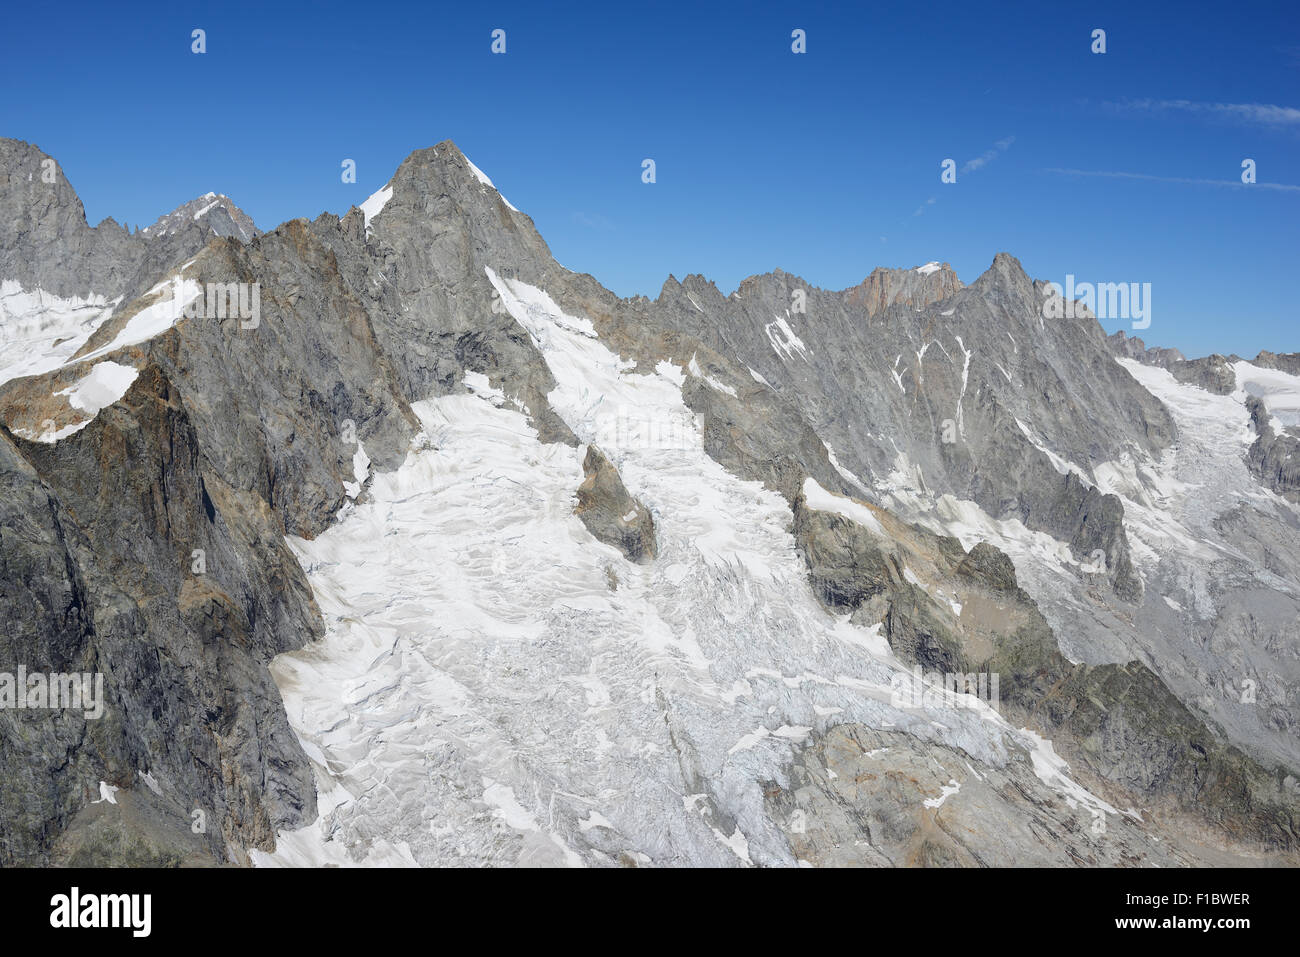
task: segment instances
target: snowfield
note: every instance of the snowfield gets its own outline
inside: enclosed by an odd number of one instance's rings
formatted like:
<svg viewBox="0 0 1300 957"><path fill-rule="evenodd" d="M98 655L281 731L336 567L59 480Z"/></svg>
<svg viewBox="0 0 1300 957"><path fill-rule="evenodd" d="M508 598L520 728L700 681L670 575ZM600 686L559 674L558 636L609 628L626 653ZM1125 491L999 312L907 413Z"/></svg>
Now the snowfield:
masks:
<svg viewBox="0 0 1300 957"><path fill-rule="evenodd" d="M98 326L110 316L121 297L110 302L101 296L62 298L38 289L25 291L16 280L0 281L0 384L14 378L39 374L59 368L82 346Z"/></svg>
<svg viewBox="0 0 1300 957"><path fill-rule="evenodd" d="M504 305L541 349L558 384L549 401L584 443L601 434L603 450L654 517L660 551L655 563L638 567L592 537L573 512L585 448L540 443L526 416L475 376L468 392L414 404L424 430L398 471L374 474L367 495L342 510L338 524L312 542L292 539L329 628L321 642L275 659L272 668L292 725L317 771L321 816L307 828L280 835L275 854L253 853L257 864L447 864L610 865L622 855L654 865L796 865L779 825L765 814L761 780L786 781L784 767L810 734L849 720L959 747L981 764L1023 761L1073 806L1082 801L1093 814L1115 813L1068 778L1047 742L1012 728L980 701L968 708L895 707L890 700L914 679L879 634L827 613L814 599L791 533L792 514L782 497L727 473L698 446L662 449L604 425L613 408L631 407L664 424L694 418L681 399L684 371L663 362L653 375L636 374L596 338L588 320L564 315L543 291L487 271ZM963 800L955 785L943 800Z"/></svg>

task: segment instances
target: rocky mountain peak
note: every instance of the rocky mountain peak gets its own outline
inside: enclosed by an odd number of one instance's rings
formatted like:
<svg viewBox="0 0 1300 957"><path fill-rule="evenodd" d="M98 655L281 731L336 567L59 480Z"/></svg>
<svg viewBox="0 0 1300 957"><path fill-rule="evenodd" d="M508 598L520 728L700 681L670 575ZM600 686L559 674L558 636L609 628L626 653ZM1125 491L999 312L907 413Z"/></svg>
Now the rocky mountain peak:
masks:
<svg viewBox="0 0 1300 957"><path fill-rule="evenodd" d="M149 238L156 238L180 232L193 224L198 224L217 237L234 237L245 243L259 233L252 219L224 194L208 192L203 195L191 200L160 218L141 232Z"/></svg>
<svg viewBox="0 0 1300 957"><path fill-rule="evenodd" d="M413 151L401 164L389 184L395 191L408 190L423 194L436 188L466 197L496 194L510 211L519 212L499 192L490 178L466 156L452 140L447 139L432 147Z"/></svg>
<svg viewBox="0 0 1300 957"><path fill-rule="evenodd" d="M913 268L896 268L878 267L859 285L846 290L848 302L852 305L865 307L867 315L874 316L896 302L920 308L947 298L964 287L949 263L930 262Z"/></svg>
<svg viewBox="0 0 1300 957"><path fill-rule="evenodd" d="M990 266L974 283L987 293L999 290L1031 298L1034 293L1034 284L1025 271L1020 261L1009 253L999 252L995 256Z"/></svg>
<svg viewBox="0 0 1300 957"><path fill-rule="evenodd" d="M1186 358L1179 349L1153 346L1148 347L1142 338L1135 336L1129 337L1124 330L1119 330L1108 337L1108 344L1115 355L1126 358L1132 358L1150 365L1165 367L1172 362L1182 362Z"/></svg>

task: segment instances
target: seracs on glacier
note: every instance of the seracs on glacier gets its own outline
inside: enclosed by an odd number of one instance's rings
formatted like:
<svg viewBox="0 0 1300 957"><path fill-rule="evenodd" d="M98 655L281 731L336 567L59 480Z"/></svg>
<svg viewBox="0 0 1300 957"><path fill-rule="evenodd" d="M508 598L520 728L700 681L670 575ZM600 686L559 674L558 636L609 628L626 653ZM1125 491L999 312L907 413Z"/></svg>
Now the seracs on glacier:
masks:
<svg viewBox="0 0 1300 957"><path fill-rule="evenodd" d="M631 492L652 511L660 542L656 563L638 567L592 537L573 512L585 449L539 442L523 411L479 374L467 377L468 392L413 404L423 430L398 471L374 474L366 496L345 506L336 525L313 541L292 539L329 628L326 637L271 664L293 727L315 765L320 817L308 827L278 835L275 853L251 852L257 865L456 864L609 865L624 855L642 865L796 865L780 825L766 814L760 781L782 781L793 750L815 729L849 720L959 747L983 764L1029 761L1041 781L1092 816L1117 812L1072 781L1048 741L1012 727L980 700L962 708L896 707L896 691L915 679L878 633L828 613L814 600L790 530L793 515L784 499L757 483L739 480L706 455L699 440L663 449L606 425L620 408L632 408L666 430L695 417L681 400L685 371L663 361L653 374L638 374L599 340L589 320L565 315L543 290L486 271L502 302L541 350L558 384L547 398L583 443L599 441ZM867 509L812 488L822 507ZM957 801L961 794L947 787L925 801Z"/></svg>

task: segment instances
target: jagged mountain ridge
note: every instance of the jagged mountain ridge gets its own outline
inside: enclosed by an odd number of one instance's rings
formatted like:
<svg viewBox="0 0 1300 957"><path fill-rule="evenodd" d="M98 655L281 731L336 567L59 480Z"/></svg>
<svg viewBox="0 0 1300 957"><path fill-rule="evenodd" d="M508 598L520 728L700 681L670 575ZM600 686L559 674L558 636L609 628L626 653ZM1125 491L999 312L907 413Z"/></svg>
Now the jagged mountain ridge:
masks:
<svg viewBox="0 0 1300 957"><path fill-rule="evenodd" d="M117 308L144 295L168 270L191 258L214 236L231 236L245 241L258 234L254 222L226 197L209 194L186 203L145 229L129 232L110 217L93 227L88 224L81 201L53 158L24 142L0 137L0 222L9 241L0 254L0 381L47 371L63 364Z"/></svg>
<svg viewBox="0 0 1300 957"><path fill-rule="evenodd" d="M678 465L738 507L744 481L779 497L762 499L767 519L790 525L762 547L797 550L812 586L806 597L829 611L804 608L796 620L819 622L809 641L833 633L837 614L867 643L874 632L903 660L976 671L997 665L1015 716L1050 734L1091 788L1149 802L1167 830L1186 815L1209 816L1217 836L1286 850L1293 839L1294 801L1275 777L1190 712L1143 665L1071 664L1059 651L1049 623L994 556L906 522L877 506L911 491L890 479L897 454L920 466L926 488L970 500L1083 554L1057 560L1083 592L1103 587L1106 603L1131 604L1135 579L1118 496L1089 489L1054 457L1094 473L1125 442L1150 456L1161 454L1178 435L1167 411L1098 345L1105 339L1095 325L1034 329L1038 291L1011 257L999 257L989 273L967 288L945 269L874 274L857 292L824 293L781 274L747 280L732 298L691 277L654 301L617 299L590 277L563 270L524 214L518 213L449 142L409 156L382 193L346 216L292 222L247 244L223 237L207 245L181 272L195 282L259 281L264 285L262 324L256 337L233 322L179 321L148 339L0 391L0 412L9 428L34 432L42 411L35 407L109 360L137 370L124 396L51 445L14 439L60 501L77 502L78 521L98 534L90 551L109 556L114 581L149 595L148 644L174 655L178 634L195 634L200 647L237 655L240 680L263 690L249 702L222 703L214 717L187 717L190 695L212 698L203 682L167 700L171 734L252 723L260 729L217 736L207 767L226 766L237 753L240 773L217 780L184 769L182 756L157 752L157 731L126 724L115 759L99 770L119 786L131 787L134 770L219 809L221 836L208 842L217 856L241 858L275 839L312 859L324 846L364 858L376 821L392 829L382 842L433 863L456 851L454 839L424 843L411 829L428 807L458 821L474 859L554 851L532 826L493 838L479 832L475 814L495 805L509 821L521 822L501 789L557 788L548 770L560 756L518 754L528 771L453 805L402 776L399 816L357 797L328 800L315 820L315 795L300 773L309 766L284 738L283 712L267 683L265 647L284 652L323 632L333 633L301 580L305 544L271 547L267 530L324 543L363 513L380 477L424 461L411 449L476 447L453 429L436 437L449 408L504 432L512 460L559 456L580 489L583 456L599 443L625 492L645 502L669 559L656 557L649 585L608 563L638 601L677 593L676 564L695 569L691 608L716 603L726 559L699 552L677 484L652 481L660 451L610 431L607 413L588 410L568 375L613 376L602 381L603 395L626 393L634 425L636 410L660 402L694 457ZM880 734L906 755L899 768L933 760L933 748L958 748L988 773L1008 776L1030 801L1010 799L970 839L927 837L925 815L936 809L917 797L904 815L900 795L886 790L854 795L864 818L883 814L898 842L868 843L862 861L957 863L1014 860L1016 853L1053 862L1188 861L1210 852L1198 843L1163 852L1137 831L1067 840L1070 854L1054 857L1033 827L1076 828L1075 810L1054 796L1024 754L1017 761L997 757L1008 730L986 738L967 722L948 739L909 718L907 732L882 732L883 713L851 696L838 706L855 720L836 722L805 697L771 703L812 720L805 749L791 744L796 764L834 738L856 742L865 757ZM846 798L818 763L813 775L820 790L787 791L763 815L738 791L731 754L704 740L705 703L672 695L665 708L683 766L677 771L647 762L643 785L669 786L667 774L703 788L693 810L658 809L678 836L656 850L632 820L605 809L617 827L583 828L577 818L555 832L580 860L846 862L838 845L858 827L829 810ZM119 414L165 400L197 450L198 495L177 498L149 476L180 474L168 447L150 443L161 426ZM61 853L109 854L104 810L78 802L73 773L51 814ZM326 781L350 790L370 779L340 759L357 744L319 739L292 696L290 721ZM224 528L235 560L199 579L185 571L197 533L186 521L203 514L205 525ZM86 487L102 471L86 460L128 446L124 467L142 482L139 499L117 499ZM165 554L138 554L126 575L113 536L150 518L146 538L158 541L158 495L181 511L161 526ZM875 353L816 372L822 342L850 343L867 326ZM948 345L966 359L936 366L927 334L950 307L961 330ZM268 585L229 575L241 567L295 581L277 613L261 607ZM992 378L1042 384L1072 397L1044 410ZM446 780L474 784L465 771L502 743L455 749ZM750 643L725 650L736 661L755 652L789 655L764 628L747 632ZM431 587L413 569L407 578L400 547L375 554L395 575L393 586ZM476 696L483 721L507 718L489 683ZM90 622L77 640L109 659L119 655ZM805 287L808 312L763 311ZM978 322L1004 320L1008 345L990 345ZM259 774L277 768L272 801L250 791ZM783 564L784 602L808 588ZM1015 333L1049 345L1043 355L1021 356ZM1106 557L1106 573L1077 568L1097 545ZM1119 424L1087 440L1080 424L1105 419ZM562 513L542 529L566 537L575 533ZM596 346L622 357L631 371L601 372L611 367ZM1148 707L1126 716L1119 703L1136 694ZM256 653L239 650L245 639L226 640L260 630ZM864 678L889 669L864 652ZM867 499L857 512L822 493ZM860 436L862 425L887 432L892 443ZM943 443L944 418L964 442ZM1101 397L1077 367L1108 384ZM793 820L812 813L814 838ZM360 446L339 437L351 421ZM1253 743L1249 728L1237 729L1237 743Z"/></svg>

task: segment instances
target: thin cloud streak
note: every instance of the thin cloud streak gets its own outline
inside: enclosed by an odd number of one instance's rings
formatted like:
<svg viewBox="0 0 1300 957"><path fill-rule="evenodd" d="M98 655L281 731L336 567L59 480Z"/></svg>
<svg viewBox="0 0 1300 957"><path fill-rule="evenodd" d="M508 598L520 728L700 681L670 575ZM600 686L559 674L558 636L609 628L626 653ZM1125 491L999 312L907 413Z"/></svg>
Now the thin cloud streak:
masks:
<svg viewBox="0 0 1300 957"><path fill-rule="evenodd" d="M1248 184L1232 180L1219 180L1195 178L1159 176L1148 174L1114 171L1094 171L1065 168L1046 168L1044 172L1063 175L1125 179L1176 184L1259 189L1288 192L1300 192L1300 185L1261 183Z"/></svg>
<svg viewBox="0 0 1300 957"><path fill-rule="evenodd" d="M971 173L978 170L987 165L1003 153L1007 151L1014 142L1016 137L1012 135L996 142L993 147L980 156L966 162L958 171L959 175ZM937 201L937 196L931 196L913 212L911 218L915 218L924 214L927 208L934 205ZM907 221L900 221L900 226Z"/></svg>
<svg viewBox="0 0 1300 957"><path fill-rule="evenodd" d="M613 228L613 223L605 217L599 214L590 214L580 211L576 211L571 214L572 221L588 228L600 230L608 230Z"/></svg>
<svg viewBox="0 0 1300 957"><path fill-rule="evenodd" d="M964 174L975 171L990 163L1009 148L1015 140L1014 135L998 141L993 148L987 151L979 157L968 161L961 167L960 173Z"/></svg>
<svg viewBox="0 0 1300 957"><path fill-rule="evenodd" d="M1300 109L1269 104L1251 103L1207 103L1180 99L1175 100L1136 99L1104 104L1115 109L1145 112L1160 112L1175 111L1206 114L1240 120L1245 122L1271 126L1300 127Z"/></svg>

